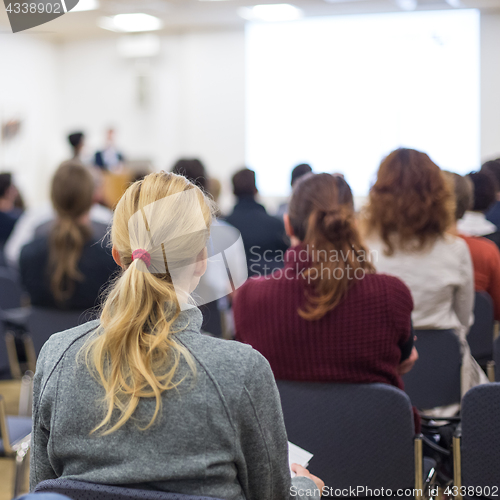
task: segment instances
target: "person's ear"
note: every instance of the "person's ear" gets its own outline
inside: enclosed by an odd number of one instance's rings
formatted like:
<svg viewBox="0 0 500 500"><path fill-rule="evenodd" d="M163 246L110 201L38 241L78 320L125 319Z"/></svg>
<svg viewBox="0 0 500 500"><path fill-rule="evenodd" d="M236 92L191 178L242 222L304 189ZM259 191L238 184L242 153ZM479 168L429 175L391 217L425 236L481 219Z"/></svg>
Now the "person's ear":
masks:
<svg viewBox="0 0 500 500"><path fill-rule="evenodd" d="M285 228L286 235L290 238L295 237L294 231L290 222L290 219L288 213L284 213L283 217Z"/></svg>
<svg viewBox="0 0 500 500"><path fill-rule="evenodd" d="M121 266L123 270L124 269L123 265L122 265L120 256L118 250L113 245L112 250L112 255L115 262L120 268Z"/></svg>

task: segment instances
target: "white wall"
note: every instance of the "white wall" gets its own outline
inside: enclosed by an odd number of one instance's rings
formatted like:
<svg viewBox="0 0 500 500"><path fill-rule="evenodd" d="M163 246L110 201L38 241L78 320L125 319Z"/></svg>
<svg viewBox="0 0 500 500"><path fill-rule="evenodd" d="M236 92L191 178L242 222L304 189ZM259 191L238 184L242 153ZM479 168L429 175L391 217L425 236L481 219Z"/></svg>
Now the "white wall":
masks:
<svg viewBox="0 0 500 500"><path fill-rule="evenodd" d="M62 48L63 101L65 105L63 116L63 126L66 131L81 129L88 134L89 152L101 147L106 127L114 124L118 130L118 142L130 159L150 158L157 168L170 168L176 159L184 155L202 157L211 174L221 179L228 186L229 173L244 163L244 122L245 92L244 31L168 36L162 38L160 55L151 61L125 60L118 55L115 40L103 40L67 43ZM138 96L138 80L141 75L146 75L150 88L148 104L141 107Z"/></svg>
<svg viewBox="0 0 500 500"><path fill-rule="evenodd" d="M500 12L484 13L481 16L481 156L483 161L500 157Z"/></svg>
<svg viewBox="0 0 500 500"><path fill-rule="evenodd" d="M58 54L58 49L54 45L34 38L28 35L19 35L4 35L0 37L0 123L13 119L22 119L22 126L19 136L9 141L2 141L0 136L0 169L13 171L16 182L23 187L22 191L28 202L35 203L46 190L47 182L62 151L59 142L61 130L61 101L59 77L60 73Z"/></svg>
<svg viewBox="0 0 500 500"><path fill-rule="evenodd" d="M0 168L13 168L29 202L35 202L46 197L48 182L57 163L69 154L64 135L74 129L85 129L89 138L89 153L101 145L105 129L110 125L117 126L119 143L131 159L151 158L157 168L169 168L180 155L197 155L204 159L211 174L221 179L228 194L230 176L245 161L245 37L243 31L197 33L162 37L161 55L146 68L118 56L114 40L106 39L55 45L19 34L0 37L0 120L18 114L25 118L24 129L18 144L7 146L0 144ZM500 19L500 13L482 14L482 71L482 115L481 152L483 159L500 155ZM148 74L150 84L150 106L140 106L137 99L137 79L139 74ZM228 195L222 205L227 206L230 200Z"/></svg>

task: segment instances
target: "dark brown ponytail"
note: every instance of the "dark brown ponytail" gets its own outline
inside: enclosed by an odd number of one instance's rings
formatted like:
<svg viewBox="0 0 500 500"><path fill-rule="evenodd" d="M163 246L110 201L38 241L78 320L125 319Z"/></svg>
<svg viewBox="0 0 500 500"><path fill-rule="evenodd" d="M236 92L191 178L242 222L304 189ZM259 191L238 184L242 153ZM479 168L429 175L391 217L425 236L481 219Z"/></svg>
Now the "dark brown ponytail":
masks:
<svg viewBox="0 0 500 500"><path fill-rule="evenodd" d="M69 162L62 165L56 172L52 182L51 195L52 201L57 217L51 232L49 240L49 267L51 290L57 302L62 305L71 298L74 292L76 282L83 281L84 277L78 269L78 265L84 245L91 237L91 228L80 221L81 217L89 212L92 205L94 185L90 172L83 166L76 162Z"/></svg>
<svg viewBox="0 0 500 500"><path fill-rule="evenodd" d="M307 307L299 312L301 317L308 320L318 320L338 305L351 285L366 274L375 272L374 267L370 261L368 252L362 244L356 225L352 194L348 184L342 177L324 173L306 175L296 183L289 208L289 217L294 233L307 248L309 260L309 269L305 275L313 290L307 292Z"/></svg>

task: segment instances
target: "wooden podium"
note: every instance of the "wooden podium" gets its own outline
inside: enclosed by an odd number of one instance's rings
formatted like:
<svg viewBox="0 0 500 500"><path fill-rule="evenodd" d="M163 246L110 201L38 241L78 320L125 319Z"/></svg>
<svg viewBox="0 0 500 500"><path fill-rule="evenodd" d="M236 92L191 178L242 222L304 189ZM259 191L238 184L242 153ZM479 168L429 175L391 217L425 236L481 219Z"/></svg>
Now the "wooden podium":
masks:
<svg viewBox="0 0 500 500"><path fill-rule="evenodd" d="M116 173L112 173L105 171L103 174L103 201L109 208L114 209L116 205L130 184L133 178L133 174L130 172Z"/></svg>

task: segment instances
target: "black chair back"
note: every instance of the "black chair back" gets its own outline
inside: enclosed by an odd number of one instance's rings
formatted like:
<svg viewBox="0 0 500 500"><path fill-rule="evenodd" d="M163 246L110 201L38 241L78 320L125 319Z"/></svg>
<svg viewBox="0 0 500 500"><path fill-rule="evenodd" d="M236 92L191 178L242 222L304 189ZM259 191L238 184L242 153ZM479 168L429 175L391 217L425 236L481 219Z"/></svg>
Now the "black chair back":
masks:
<svg viewBox="0 0 500 500"><path fill-rule="evenodd" d="M21 307L22 303L23 291L21 286L20 279L16 272L8 268L0 267L0 309L6 310L7 309L12 309Z"/></svg>
<svg viewBox="0 0 500 500"><path fill-rule="evenodd" d="M500 382L500 335L495 339L494 344L494 352L495 372L495 380L496 382Z"/></svg>
<svg viewBox="0 0 500 500"><path fill-rule="evenodd" d="M5 336L4 326L2 322L0 322L0 379L10 378L10 367L7 347L6 343Z"/></svg>
<svg viewBox="0 0 500 500"><path fill-rule="evenodd" d="M395 387L385 384L345 384L277 381L281 399L286 428L289 440L314 455L309 466L311 473L321 478L327 486L347 490L354 485L362 485L372 489L386 488L393 489L414 487L414 424L411 404L407 395Z"/></svg>
<svg viewBox="0 0 500 500"><path fill-rule="evenodd" d="M484 366L489 361L493 359L493 346L494 324L494 311L492 299L486 292L476 292L475 297L474 318L474 322L467 337L468 342L473 356L480 365Z"/></svg>
<svg viewBox="0 0 500 500"><path fill-rule="evenodd" d="M73 500L221 500L211 497L186 495L175 493L136 489L119 486L105 485L59 478L60 479L48 480L39 483L35 489L35 493L56 493L70 497Z"/></svg>
<svg viewBox="0 0 500 500"><path fill-rule="evenodd" d="M415 344L419 354L419 358L412 370L403 377L406 392L409 396L413 405L422 410L459 403L461 396L461 352L459 339L453 330L415 330L417 340Z"/></svg>
<svg viewBox="0 0 500 500"><path fill-rule="evenodd" d="M77 311L64 311L53 309L49 309L37 307L33 307L27 321L28 332L32 341L37 357L43 345L49 338L52 334L70 329L86 322L92 319L91 314L87 312Z"/></svg>
<svg viewBox="0 0 500 500"><path fill-rule="evenodd" d="M499 423L500 407L500 383L492 383L474 387L464 395L462 402L461 420L462 432L461 446L462 478L462 485L468 487L481 488L481 492L473 496L479 497L496 498L498 494L498 488L500 484L500 427Z"/></svg>

